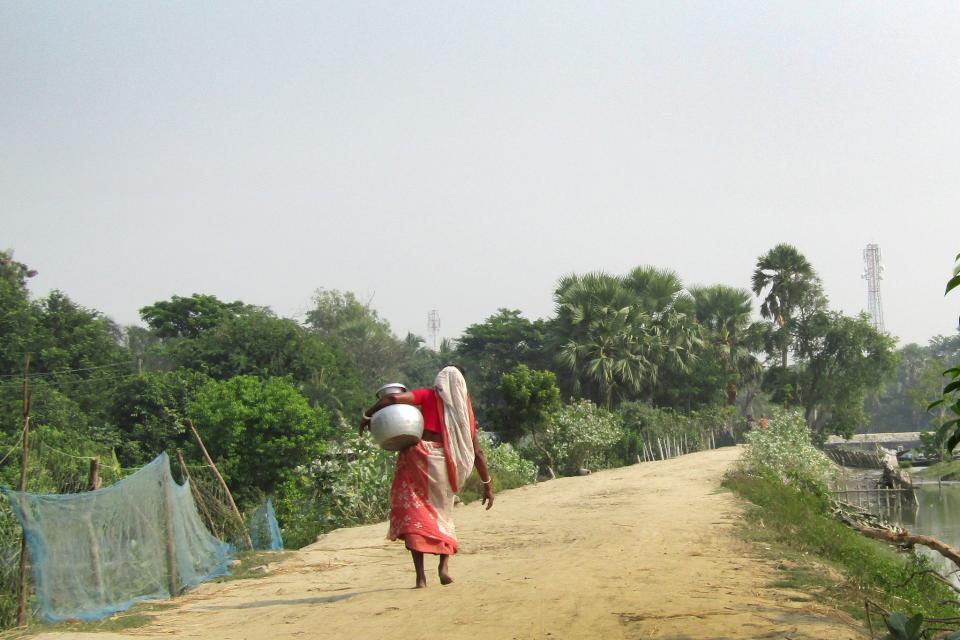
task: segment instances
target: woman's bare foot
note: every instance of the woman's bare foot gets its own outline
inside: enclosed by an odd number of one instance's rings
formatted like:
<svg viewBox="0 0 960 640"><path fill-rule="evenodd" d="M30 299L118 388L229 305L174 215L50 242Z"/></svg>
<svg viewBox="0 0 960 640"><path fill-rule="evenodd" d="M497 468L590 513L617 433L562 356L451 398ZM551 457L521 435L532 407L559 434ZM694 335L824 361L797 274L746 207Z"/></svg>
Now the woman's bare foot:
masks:
<svg viewBox="0 0 960 640"><path fill-rule="evenodd" d="M454 580L449 574L449 569L448 565L449 555L441 555L439 563L438 572L441 585L446 585L451 584Z"/></svg>
<svg viewBox="0 0 960 640"><path fill-rule="evenodd" d="M423 553L411 550L412 558L415 566L416 578L416 583L415 588L425 588L427 584L426 576L424 568L424 562Z"/></svg>

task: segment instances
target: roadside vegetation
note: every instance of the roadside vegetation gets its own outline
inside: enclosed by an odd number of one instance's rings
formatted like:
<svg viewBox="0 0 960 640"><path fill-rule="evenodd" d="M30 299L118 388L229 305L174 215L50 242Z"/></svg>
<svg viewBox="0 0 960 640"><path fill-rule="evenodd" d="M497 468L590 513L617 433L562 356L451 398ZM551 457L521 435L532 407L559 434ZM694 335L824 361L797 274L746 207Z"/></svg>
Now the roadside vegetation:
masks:
<svg viewBox="0 0 960 640"><path fill-rule="evenodd" d="M769 548L772 556L787 559L777 564L785 577L776 585L801 590L822 602L837 604L850 615L866 621L866 612L870 606L876 615L872 622L879 625L885 620L895 625L908 619L916 620L914 635L898 635L892 630L889 638L930 637L941 621L956 622L960 609L957 593L938 576L927 559L914 551L896 549L888 544L869 539L835 519L826 485L833 471L832 464L811 442L809 429L799 411L777 410L766 429L753 431L746 436L747 446L738 466L725 480L725 485L750 502L742 532L745 537ZM900 612L900 616L893 618L891 612Z"/></svg>

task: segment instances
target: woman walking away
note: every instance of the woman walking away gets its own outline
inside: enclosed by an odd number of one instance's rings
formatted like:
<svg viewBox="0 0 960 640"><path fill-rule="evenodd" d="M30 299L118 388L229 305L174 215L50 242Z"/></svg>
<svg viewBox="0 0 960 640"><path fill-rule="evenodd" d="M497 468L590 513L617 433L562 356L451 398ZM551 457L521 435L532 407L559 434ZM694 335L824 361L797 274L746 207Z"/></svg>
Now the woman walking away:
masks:
<svg viewBox="0 0 960 640"><path fill-rule="evenodd" d="M483 503L490 510L494 501L490 475L477 436L476 424L465 380L459 369L448 365L437 374L433 390L424 388L383 397L364 413L360 426L361 435L368 426L374 413L387 406L398 403L416 405L424 416L424 431L422 440L416 445L399 452L391 493L390 527L388 537L392 540L402 539L412 555L416 573L416 588L424 588L427 583L424 567L424 553L439 555L438 573L441 584L450 584L449 557L457 552L458 543L452 518L454 498L475 466L484 488Z"/></svg>

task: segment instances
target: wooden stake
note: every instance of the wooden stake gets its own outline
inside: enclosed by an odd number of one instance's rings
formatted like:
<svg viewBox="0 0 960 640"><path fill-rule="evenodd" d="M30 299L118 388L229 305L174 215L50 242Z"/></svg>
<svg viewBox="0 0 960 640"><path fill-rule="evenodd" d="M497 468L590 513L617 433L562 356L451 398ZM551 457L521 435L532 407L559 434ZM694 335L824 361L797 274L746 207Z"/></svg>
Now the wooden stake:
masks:
<svg viewBox="0 0 960 640"><path fill-rule="evenodd" d="M102 575L102 564L98 537L93 523L91 505L84 512L83 517L86 527L91 557L91 563L94 581L97 592L99 604L105 604L106 598ZM87 491L94 491L100 488L99 468L100 458L98 456L90 459L90 468L88 478Z"/></svg>
<svg viewBox="0 0 960 640"><path fill-rule="evenodd" d="M99 476L100 458L101 457L97 456L90 459L90 465L87 488L88 491L94 491L99 489L101 485L101 481Z"/></svg>
<svg viewBox="0 0 960 640"><path fill-rule="evenodd" d="M178 594L177 563L174 524L172 477L168 462L162 470L162 484L164 508L164 523L166 554L168 588L171 598L175 598Z"/></svg>
<svg viewBox="0 0 960 640"><path fill-rule="evenodd" d="M205 518L212 534L220 538L220 534L215 525L197 486L192 481L187 467L184 461L181 450L177 448L176 453L179 465L181 470L182 478L185 482L189 482L194 499L201 512Z"/></svg>
<svg viewBox="0 0 960 640"><path fill-rule="evenodd" d="M228 487L204 445L202 440L198 432L189 417L185 421L191 431L199 446L202 454L225 492L232 510L234 514L241 526L249 550L253 550L253 544L243 518L236 504Z"/></svg>
<svg viewBox="0 0 960 640"><path fill-rule="evenodd" d="M21 464L19 484L19 491L24 492L26 488L29 442L30 412L32 396L32 392L29 388L29 368L31 356L28 352L25 357L23 380L23 427ZM24 530L21 539L21 549L19 563L19 586L17 616L17 626L25 626L27 609L27 556L28 552L26 538Z"/></svg>

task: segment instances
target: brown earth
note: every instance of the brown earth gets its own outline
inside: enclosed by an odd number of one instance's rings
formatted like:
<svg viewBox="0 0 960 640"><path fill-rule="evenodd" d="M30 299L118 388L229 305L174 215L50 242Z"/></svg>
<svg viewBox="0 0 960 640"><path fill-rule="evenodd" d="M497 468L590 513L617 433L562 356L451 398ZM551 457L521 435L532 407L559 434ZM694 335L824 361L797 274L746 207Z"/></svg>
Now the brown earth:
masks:
<svg viewBox="0 0 960 640"><path fill-rule="evenodd" d="M738 540L733 529L744 508L735 496L720 489L722 475L740 453L732 447L525 487L500 494L491 512L476 504L456 508L461 551L450 563L456 583L440 587L432 561L429 588L415 591L412 564L401 544L384 541L385 524L334 531L275 567L263 578L205 585L178 600L178 607L160 613L150 625L120 634L95 634L98 640L151 636L241 640L264 640L271 638L509 640L684 638L735 638L850 639L866 637L858 623L796 591L772 588L778 573L769 552ZM88 634L58 633L40 637L63 640Z"/></svg>

